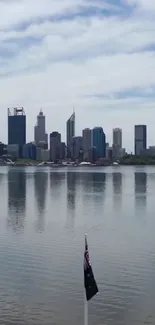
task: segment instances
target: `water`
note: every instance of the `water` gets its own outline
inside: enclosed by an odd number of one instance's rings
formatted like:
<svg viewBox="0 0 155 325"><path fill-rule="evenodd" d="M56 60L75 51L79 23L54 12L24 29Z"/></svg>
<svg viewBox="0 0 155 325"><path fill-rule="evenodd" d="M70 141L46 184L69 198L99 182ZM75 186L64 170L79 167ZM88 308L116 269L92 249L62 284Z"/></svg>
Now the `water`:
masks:
<svg viewBox="0 0 155 325"><path fill-rule="evenodd" d="M43 324L56 325L83 325L83 261L84 235L87 231L91 258L93 268L100 292L89 304L89 325L126 325L155 324L155 212L155 167L125 167L86 169L58 169L54 170L46 168L12 168L0 167L0 312L0 324L17 324L39 325Z"/></svg>

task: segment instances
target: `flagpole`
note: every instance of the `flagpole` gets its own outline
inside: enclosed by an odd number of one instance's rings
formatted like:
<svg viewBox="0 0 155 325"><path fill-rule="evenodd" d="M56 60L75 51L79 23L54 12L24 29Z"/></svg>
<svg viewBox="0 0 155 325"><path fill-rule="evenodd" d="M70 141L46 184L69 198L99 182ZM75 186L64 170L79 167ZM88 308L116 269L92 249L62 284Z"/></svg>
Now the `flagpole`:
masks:
<svg viewBox="0 0 155 325"><path fill-rule="evenodd" d="M86 294L84 290L84 325L88 325L88 302L86 298Z"/></svg>
<svg viewBox="0 0 155 325"><path fill-rule="evenodd" d="M88 302L86 296L86 292L84 289L84 325L88 325ZM87 238L87 234L85 234L85 245L86 247Z"/></svg>
<svg viewBox="0 0 155 325"><path fill-rule="evenodd" d="M87 235L85 235L85 242L84 261L84 289L85 287L84 294L84 325L88 325L88 301L94 297L98 292L98 288L95 280L91 265L89 257L88 245L87 240Z"/></svg>

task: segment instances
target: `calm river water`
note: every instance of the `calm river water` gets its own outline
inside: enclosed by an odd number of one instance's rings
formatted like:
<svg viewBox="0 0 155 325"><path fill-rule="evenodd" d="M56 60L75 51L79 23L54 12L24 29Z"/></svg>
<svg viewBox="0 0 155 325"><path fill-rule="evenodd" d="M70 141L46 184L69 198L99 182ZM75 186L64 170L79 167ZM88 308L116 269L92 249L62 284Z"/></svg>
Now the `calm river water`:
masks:
<svg viewBox="0 0 155 325"><path fill-rule="evenodd" d="M89 325L126 325L155 324L155 167L123 167L66 169L30 168L14 168L0 167L0 308L0 324L6 325L11 324L20 325L24 324L33 325L83 325L83 264L84 234L87 233L91 260L95 276L99 289L98 295L92 299L89 305Z"/></svg>

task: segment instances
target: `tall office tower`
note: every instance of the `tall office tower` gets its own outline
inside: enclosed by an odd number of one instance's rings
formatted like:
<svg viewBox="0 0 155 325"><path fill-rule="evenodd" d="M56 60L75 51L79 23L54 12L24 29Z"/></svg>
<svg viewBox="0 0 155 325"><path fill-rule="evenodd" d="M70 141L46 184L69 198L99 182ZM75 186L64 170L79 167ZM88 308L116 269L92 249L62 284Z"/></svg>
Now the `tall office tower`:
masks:
<svg viewBox="0 0 155 325"><path fill-rule="evenodd" d="M19 157L22 157L22 152L23 146L26 142L26 116L23 107L17 107L13 108L8 108L8 145L18 145L19 149Z"/></svg>
<svg viewBox="0 0 155 325"><path fill-rule="evenodd" d="M140 156L143 151L147 149L147 126L145 125L135 125L134 143L135 145L135 155Z"/></svg>
<svg viewBox="0 0 155 325"><path fill-rule="evenodd" d="M113 145L119 146L121 150L122 146L122 129L118 128L114 128L113 131Z"/></svg>
<svg viewBox="0 0 155 325"><path fill-rule="evenodd" d="M83 155L83 140L82 136L76 136L72 138L71 147L71 158L74 160L78 159L82 159Z"/></svg>
<svg viewBox="0 0 155 325"><path fill-rule="evenodd" d="M103 128L101 127L95 127L94 129L93 127L92 134L92 139L93 147L97 148L96 149L97 158L104 158L106 154L106 139L104 131L103 133Z"/></svg>
<svg viewBox="0 0 155 325"><path fill-rule="evenodd" d="M83 149L84 153L88 153L88 152L91 147L91 129L87 128L86 128L82 131L83 141Z"/></svg>
<svg viewBox="0 0 155 325"><path fill-rule="evenodd" d="M56 162L60 159L61 149L61 134L55 131L50 134L50 159L55 162Z"/></svg>
<svg viewBox="0 0 155 325"><path fill-rule="evenodd" d="M41 109L39 113L37 116L37 123L35 127L34 128L34 139L36 144L38 144L40 142L45 142L47 145L48 141L48 135L46 133L45 120L45 116L42 111Z"/></svg>
<svg viewBox="0 0 155 325"><path fill-rule="evenodd" d="M75 136L75 112L73 112L73 113L67 121L66 126L67 140L66 138L67 142L67 147L69 147L71 143L72 138Z"/></svg>
<svg viewBox="0 0 155 325"><path fill-rule="evenodd" d="M122 157L122 129L118 128L114 128L113 131L113 143L112 148L113 154L113 158L118 159Z"/></svg>

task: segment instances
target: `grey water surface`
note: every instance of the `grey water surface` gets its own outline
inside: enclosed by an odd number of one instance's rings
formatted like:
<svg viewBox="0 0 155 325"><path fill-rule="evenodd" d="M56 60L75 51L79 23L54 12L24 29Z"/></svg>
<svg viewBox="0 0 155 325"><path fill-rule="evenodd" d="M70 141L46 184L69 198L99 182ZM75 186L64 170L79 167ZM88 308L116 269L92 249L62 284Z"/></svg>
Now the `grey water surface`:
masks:
<svg viewBox="0 0 155 325"><path fill-rule="evenodd" d="M0 324L33 325L83 325L83 264L84 234L87 233L92 265L99 290L98 295L89 302L89 325L126 325L155 324L155 167L148 167L62 168L58 169L25 167L27 168L0 167L0 309Z"/></svg>

